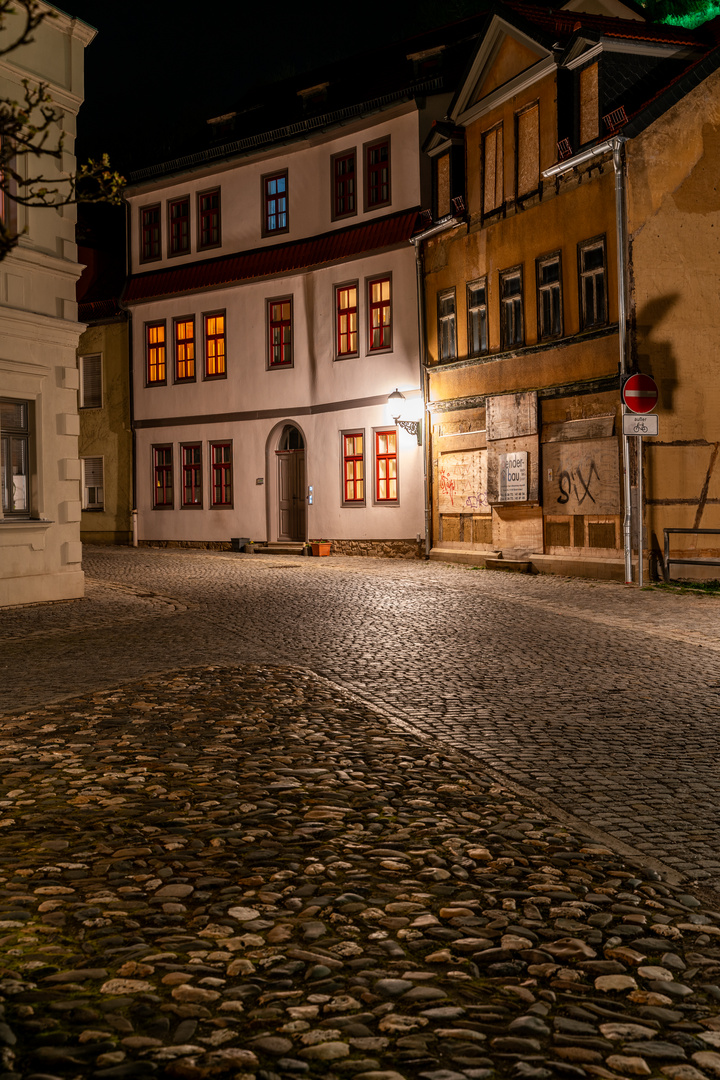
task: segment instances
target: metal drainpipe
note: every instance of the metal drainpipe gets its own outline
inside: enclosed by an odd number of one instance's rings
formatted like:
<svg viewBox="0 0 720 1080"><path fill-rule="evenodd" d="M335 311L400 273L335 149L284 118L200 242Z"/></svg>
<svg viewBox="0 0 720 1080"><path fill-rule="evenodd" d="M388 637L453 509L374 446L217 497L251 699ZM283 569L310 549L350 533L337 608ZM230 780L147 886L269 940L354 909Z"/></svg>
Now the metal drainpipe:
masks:
<svg viewBox="0 0 720 1080"><path fill-rule="evenodd" d="M543 171L542 178L555 178L611 151L613 156L615 191L618 297L619 347L619 363L621 378L628 374L627 349L627 247L625 207L624 145L627 140L621 136L617 136ZM625 569L625 584L632 584L631 517L631 500L629 454L630 436L622 435L624 504L623 533ZM623 404L622 415L627 412Z"/></svg>
<svg viewBox="0 0 720 1080"><path fill-rule="evenodd" d="M133 336L132 313L120 298L119 305L127 314L128 353L129 375L129 414L131 433L131 454L132 502L131 518L132 532L132 546L138 548L137 474L136 453L136 433L134 421L134 383L133 360ZM126 279L130 277L131 271L130 249L131 233L131 210L129 204L125 198L126 220Z"/></svg>
<svg viewBox="0 0 720 1080"><path fill-rule="evenodd" d="M424 283L422 243L428 237L464 223L454 215L449 215L410 239L415 249L417 296L420 382L422 395L423 471L425 530L425 557L427 561L430 557L432 524L430 483L431 479L431 472L429 468L430 442L430 424L427 407L427 394L428 380L426 364L426 337Z"/></svg>

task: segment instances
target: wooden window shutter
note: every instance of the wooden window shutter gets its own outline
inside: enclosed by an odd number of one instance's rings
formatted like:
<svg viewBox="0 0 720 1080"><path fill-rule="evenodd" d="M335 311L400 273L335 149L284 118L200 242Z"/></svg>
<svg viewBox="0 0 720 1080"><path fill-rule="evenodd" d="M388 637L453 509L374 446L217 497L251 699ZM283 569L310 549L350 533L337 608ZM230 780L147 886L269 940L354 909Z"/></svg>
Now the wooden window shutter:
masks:
<svg viewBox="0 0 720 1080"><path fill-rule="evenodd" d="M517 196L521 197L537 190L539 183L539 116L538 105L520 112L517 117Z"/></svg>
<svg viewBox="0 0 720 1080"><path fill-rule="evenodd" d="M598 86L598 64L595 63L582 70L580 74L580 145L584 144L599 137L599 109Z"/></svg>

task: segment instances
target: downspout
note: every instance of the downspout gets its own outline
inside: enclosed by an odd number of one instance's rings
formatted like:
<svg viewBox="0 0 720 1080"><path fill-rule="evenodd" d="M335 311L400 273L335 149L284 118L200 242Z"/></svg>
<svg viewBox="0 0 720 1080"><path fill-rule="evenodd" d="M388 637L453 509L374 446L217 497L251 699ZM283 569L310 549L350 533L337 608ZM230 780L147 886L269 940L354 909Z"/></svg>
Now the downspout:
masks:
<svg viewBox="0 0 720 1080"><path fill-rule="evenodd" d="M424 282L424 272L422 242L430 236L461 224L462 220L453 215L448 215L409 240L415 247L418 324L420 382L422 395L423 482L424 496L425 544L425 559L429 560L432 545L431 478L432 474L429 465L431 426L427 407L428 391L426 328Z"/></svg>
<svg viewBox="0 0 720 1080"><path fill-rule="evenodd" d="M120 307L127 315L128 353L129 375L129 415L131 434L131 459L132 507L131 511L132 547L138 548L137 474L136 451L136 433L134 421L134 381L132 313L120 298ZM131 210L127 200L124 200L126 213L126 281L130 274Z"/></svg>
<svg viewBox="0 0 720 1080"><path fill-rule="evenodd" d="M616 233L619 340L619 368L621 380L628 374L627 281L627 234L625 205L626 199L624 161L624 145L627 140L621 136L615 136L594 147L561 162L542 173L543 178L555 178L611 152L613 156L615 191L615 217ZM623 433L622 441L624 509L623 528L623 538L625 573L625 584L632 584L631 520L632 514L629 457L630 437ZM626 409L624 405L621 412L625 415Z"/></svg>

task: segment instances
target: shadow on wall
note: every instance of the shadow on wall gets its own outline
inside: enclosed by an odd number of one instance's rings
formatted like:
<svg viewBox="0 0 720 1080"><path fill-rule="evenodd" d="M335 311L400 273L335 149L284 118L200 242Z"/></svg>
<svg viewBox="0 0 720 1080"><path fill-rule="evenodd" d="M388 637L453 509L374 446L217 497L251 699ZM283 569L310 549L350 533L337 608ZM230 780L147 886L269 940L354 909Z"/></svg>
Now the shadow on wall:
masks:
<svg viewBox="0 0 720 1080"><path fill-rule="evenodd" d="M640 371L653 377L658 384L661 409L671 411L673 408L673 398L677 383L677 362L670 343L655 336L656 329L667 317L680 298L680 293L669 293L650 301L635 315L635 358Z"/></svg>

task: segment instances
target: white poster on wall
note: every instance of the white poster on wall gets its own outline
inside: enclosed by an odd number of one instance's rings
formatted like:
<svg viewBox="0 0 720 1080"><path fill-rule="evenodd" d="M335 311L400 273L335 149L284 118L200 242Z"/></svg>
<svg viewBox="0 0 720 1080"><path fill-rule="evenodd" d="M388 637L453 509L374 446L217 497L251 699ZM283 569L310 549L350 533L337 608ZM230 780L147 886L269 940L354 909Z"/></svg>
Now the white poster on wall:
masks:
<svg viewBox="0 0 720 1080"><path fill-rule="evenodd" d="M515 451L510 453L503 453L499 455L499 502L503 503L514 502L526 502L528 498L528 451Z"/></svg>

